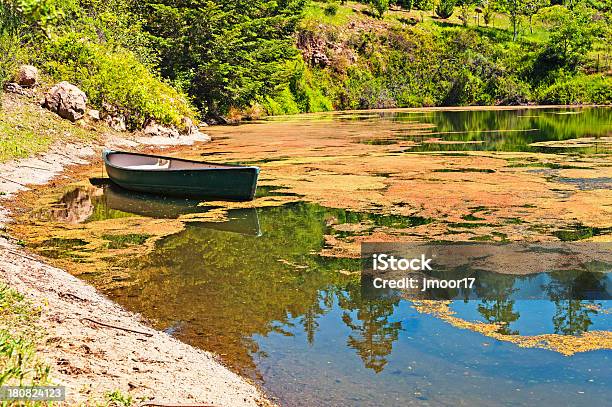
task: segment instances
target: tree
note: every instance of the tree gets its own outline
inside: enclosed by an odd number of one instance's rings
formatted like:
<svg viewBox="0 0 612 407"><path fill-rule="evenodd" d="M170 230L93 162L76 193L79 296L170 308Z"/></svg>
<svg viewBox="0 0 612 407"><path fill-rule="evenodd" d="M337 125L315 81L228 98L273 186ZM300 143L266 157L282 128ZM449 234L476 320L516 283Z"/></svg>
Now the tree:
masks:
<svg viewBox="0 0 612 407"><path fill-rule="evenodd" d="M410 11L412 9L413 5L413 0L397 0L393 3L401 7L402 9Z"/></svg>
<svg viewBox="0 0 612 407"><path fill-rule="evenodd" d="M482 2L483 10L483 17L484 21L487 26L493 21L493 1L491 0L486 0Z"/></svg>
<svg viewBox="0 0 612 407"><path fill-rule="evenodd" d="M533 29L532 24L533 16L539 12L542 8L546 7L550 4L550 0L523 0L523 4L522 11L523 14L528 17L529 23L530 33L533 34Z"/></svg>
<svg viewBox="0 0 612 407"><path fill-rule="evenodd" d="M513 33L513 42L518 38L518 29L520 21L520 17L522 12L523 6L523 0L498 0L498 4L501 11L506 13L509 16L512 27Z"/></svg>
<svg viewBox="0 0 612 407"><path fill-rule="evenodd" d="M467 27L468 26L469 18L469 8L472 4L474 0L458 0L456 5L460 6L460 12L459 19L463 22L463 26Z"/></svg>
<svg viewBox="0 0 612 407"><path fill-rule="evenodd" d="M436 13L440 18L447 19L453 15L456 0L440 0L440 1L437 5L435 11Z"/></svg>
<svg viewBox="0 0 612 407"><path fill-rule="evenodd" d="M377 18L382 19L383 17L385 12L389 10L390 1L388 0L371 0L370 6L373 12L377 17Z"/></svg>
<svg viewBox="0 0 612 407"><path fill-rule="evenodd" d="M420 10L425 11L429 11L434 9L434 0L414 0L413 3L414 8Z"/></svg>
<svg viewBox="0 0 612 407"><path fill-rule="evenodd" d="M215 116L226 111L232 106L239 107L247 106L254 100L272 93L281 85L287 82L286 62L296 56L293 37L305 0L281 0L273 2L262 0L241 1L203 0L184 1L160 0L149 0L139 3L140 12L145 20L144 29L154 38L161 57L160 66L163 75L181 86L191 95L195 102L207 115Z"/></svg>
<svg viewBox="0 0 612 407"><path fill-rule="evenodd" d="M557 60L561 66L575 67L581 62L592 48L595 38L603 32L603 28L594 18L595 14L594 11L588 8L584 4L580 4L570 10L562 6L554 6L547 9L542 12L542 20L550 25L550 35L546 45L545 51L549 59Z"/></svg>

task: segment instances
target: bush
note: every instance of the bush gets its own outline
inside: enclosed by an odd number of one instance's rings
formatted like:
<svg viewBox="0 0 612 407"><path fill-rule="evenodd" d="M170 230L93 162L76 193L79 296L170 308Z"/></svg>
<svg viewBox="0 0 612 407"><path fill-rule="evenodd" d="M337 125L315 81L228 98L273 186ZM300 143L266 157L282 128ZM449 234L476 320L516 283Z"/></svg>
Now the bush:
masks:
<svg viewBox="0 0 612 407"><path fill-rule="evenodd" d="M382 19L385 13L389 10L390 2L389 0L371 0L370 5L371 8L373 13L377 18Z"/></svg>
<svg viewBox="0 0 612 407"><path fill-rule="evenodd" d="M44 53L44 68L57 80L66 80L80 87L88 96L90 103L98 107L108 104L112 105L126 115L128 126L133 129L142 127L148 119L154 119L161 123L181 128L183 117L195 118L196 115L185 96L163 81L135 57L133 53L121 48L109 48L80 38L78 34L74 33L50 41Z"/></svg>
<svg viewBox="0 0 612 407"><path fill-rule="evenodd" d="M264 109L268 115L274 115L295 114L300 113L300 109L295 100L289 88L285 88L273 97L267 95L262 103Z"/></svg>
<svg viewBox="0 0 612 407"><path fill-rule="evenodd" d="M436 7L435 11L438 16L443 19L447 19L451 17L454 11L455 4L456 0L441 0Z"/></svg>
<svg viewBox="0 0 612 407"><path fill-rule="evenodd" d="M531 99L531 91L528 84L511 76L509 77L503 77L499 78L496 84L496 93L495 98L498 104L505 105L520 105L527 104Z"/></svg>
<svg viewBox="0 0 612 407"><path fill-rule="evenodd" d="M4 83L11 80L22 58L20 50L19 36L8 33L4 34L0 33L0 89L3 89Z"/></svg>
<svg viewBox="0 0 612 407"><path fill-rule="evenodd" d="M324 14L328 16L334 16L336 15L339 8L338 4L336 3L329 3L324 9Z"/></svg>
<svg viewBox="0 0 612 407"><path fill-rule="evenodd" d="M549 86L544 86L538 89L538 102L545 104L612 104L612 78L599 75L581 75L574 77L562 77Z"/></svg>

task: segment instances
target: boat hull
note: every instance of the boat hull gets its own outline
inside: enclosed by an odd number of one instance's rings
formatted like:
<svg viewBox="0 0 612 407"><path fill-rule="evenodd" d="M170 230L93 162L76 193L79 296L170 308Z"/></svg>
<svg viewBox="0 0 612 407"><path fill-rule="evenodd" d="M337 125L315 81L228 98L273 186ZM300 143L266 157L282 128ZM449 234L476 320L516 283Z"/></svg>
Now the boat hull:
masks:
<svg viewBox="0 0 612 407"><path fill-rule="evenodd" d="M118 167L109 163L108 156L111 152L105 152L104 160L107 173L110 179L116 184L123 188L134 191L152 194L215 200L248 201L254 198L259 171L257 167L237 167L172 170L137 170ZM184 162L188 160L179 160Z"/></svg>

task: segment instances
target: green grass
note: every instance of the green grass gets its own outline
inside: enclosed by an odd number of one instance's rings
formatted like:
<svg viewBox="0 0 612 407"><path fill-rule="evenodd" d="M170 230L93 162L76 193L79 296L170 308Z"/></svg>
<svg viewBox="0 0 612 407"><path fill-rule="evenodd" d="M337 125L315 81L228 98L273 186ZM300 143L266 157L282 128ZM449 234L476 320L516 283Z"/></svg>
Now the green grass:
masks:
<svg viewBox="0 0 612 407"><path fill-rule="evenodd" d="M43 385L49 383L49 376L50 368L36 355L36 347L42 340L44 333L37 323L41 311L24 299L22 295L0 282L0 385Z"/></svg>
<svg viewBox="0 0 612 407"><path fill-rule="evenodd" d="M314 22L338 26L341 26L346 24L353 18L359 17L361 13L355 13L351 7L339 5L337 12L333 15L325 14L325 8L330 4L326 2L319 2L313 1L306 5L304 12L304 21L310 22ZM352 4L357 4L355 3L349 2Z"/></svg>
<svg viewBox="0 0 612 407"><path fill-rule="evenodd" d="M120 390L116 390L112 392L106 393L106 400L108 406L123 406L127 407L133 405L134 401L130 395L124 395Z"/></svg>
<svg viewBox="0 0 612 407"><path fill-rule="evenodd" d="M0 163L13 159L23 158L46 151L54 142L74 142L94 140L98 137L97 133L85 129L41 108L30 100L24 97L0 95L3 99L2 109L0 109Z"/></svg>

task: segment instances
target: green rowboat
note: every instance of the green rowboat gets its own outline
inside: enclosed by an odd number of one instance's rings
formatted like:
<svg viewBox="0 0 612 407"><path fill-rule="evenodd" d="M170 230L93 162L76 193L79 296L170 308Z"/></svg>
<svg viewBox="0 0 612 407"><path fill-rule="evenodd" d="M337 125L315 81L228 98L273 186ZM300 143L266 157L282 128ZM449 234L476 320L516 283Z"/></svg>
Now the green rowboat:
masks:
<svg viewBox="0 0 612 407"><path fill-rule="evenodd" d="M108 176L115 183L125 189L153 194L216 200L246 201L252 200L255 194L259 171L258 167L194 161L168 157L145 154L105 150L102 154Z"/></svg>

